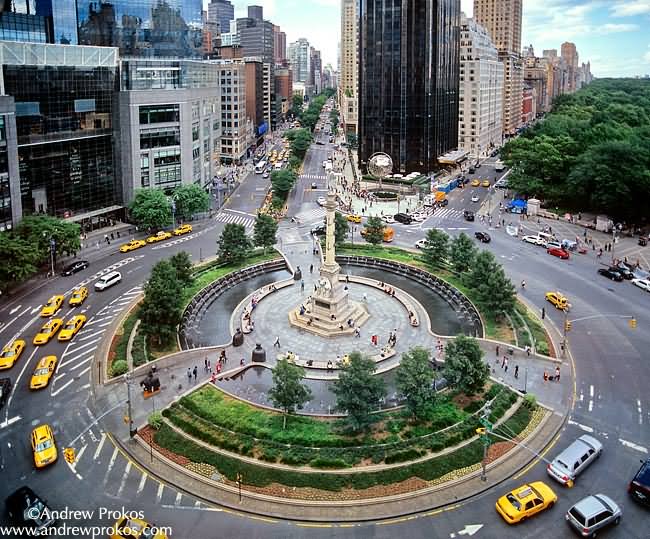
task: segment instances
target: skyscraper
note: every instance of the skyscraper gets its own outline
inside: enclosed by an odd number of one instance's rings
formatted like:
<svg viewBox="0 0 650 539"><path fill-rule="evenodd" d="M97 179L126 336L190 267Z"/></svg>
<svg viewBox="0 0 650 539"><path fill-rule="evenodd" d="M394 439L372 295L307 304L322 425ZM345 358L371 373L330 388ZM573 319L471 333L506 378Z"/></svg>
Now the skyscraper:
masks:
<svg viewBox="0 0 650 539"><path fill-rule="evenodd" d="M311 69L310 62L311 62L310 47L308 40L305 38L299 38L297 41L290 44L288 50L289 63L293 74L293 82L302 82L308 84Z"/></svg>
<svg viewBox="0 0 650 539"><path fill-rule="evenodd" d="M187 58L200 57L203 49L202 34L202 0L114 0L103 2L96 0L77 0L78 35L79 44L86 45L119 47L120 56L140 56L153 57L158 56Z"/></svg>
<svg viewBox="0 0 650 539"><path fill-rule="evenodd" d="M474 0L474 19L488 30L493 42L496 46L499 53L499 59L504 65L504 102L503 129L506 134L513 134L521 123L523 75L523 66L520 54L521 46L522 12L522 0Z"/></svg>
<svg viewBox="0 0 650 539"><path fill-rule="evenodd" d="M286 33L281 30L280 26L274 25L273 29L274 33L274 48L275 64L285 65L287 59L286 50Z"/></svg>
<svg viewBox="0 0 650 539"><path fill-rule="evenodd" d="M357 130L358 88L358 71L359 67L358 54L358 0L341 0L341 32L340 55L340 79L338 88L339 94L339 106L341 113L341 122L346 132L356 134Z"/></svg>
<svg viewBox="0 0 650 539"><path fill-rule="evenodd" d="M234 7L229 0L212 0L208 5L208 21L213 24L216 24L218 29L219 33L224 33L229 32L230 26L230 21L234 19Z"/></svg>
<svg viewBox="0 0 650 539"><path fill-rule="evenodd" d="M459 137L459 147L465 150L475 157L483 156L494 148L501 145L502 135L503 63L499 62L497 50L491 41L487 30L472 19L462 16L461 23Z"/></svg>
<svg viewBox="0 0 650 539"><path fill-rule="evenodd" d="M579 70L579 58L575 43L569 42L564 42L561 46L561 56L566 64L567 74L564 91L566 93L571 93L575 92L578 86Z"/></svg>
<svg viewBox="0 0 650 539"><path fill-rule="evenodd" d="M239 42L245 56L253 56L262 58L263 62L274 64L274 25L269 21L263 19L263 8L260 6L248 6L248 16L243 18L236 19Z"/></svg>
<svg viewBox="0 0 650 539"><path fill-rule="evenodd" d="M460 0L360 0L359 55L359 159L364 169L374 152L384 152L391 156L395 169L401 172L432 171L438 168L438 157L458 146L459 41Z"/></svg>

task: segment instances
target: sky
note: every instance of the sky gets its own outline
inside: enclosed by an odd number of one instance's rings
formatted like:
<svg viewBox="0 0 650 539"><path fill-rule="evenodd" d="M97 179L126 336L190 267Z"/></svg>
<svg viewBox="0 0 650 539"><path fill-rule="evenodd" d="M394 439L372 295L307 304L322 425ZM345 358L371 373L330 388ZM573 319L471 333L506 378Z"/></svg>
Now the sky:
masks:
<svg viewBox="0 0 650 539"><path fill-rule="evenodd" d="M581 63L590 61L592 73L598 77L617 77L650 74L650 0L523 0L523 17L522 46L533 45L536 55L541 56L543 50L554 48L560 52L561 44L565 41L575 42ZM280 26L287 35L287 44L305 36L313 46L321 51L324 65L330 63L336 68L338 43L340 38L340 0L257 0L255 4L264 6L265 18ZM245 16L250 0L232 0L235 7L235 16ZM473 0L461 0L461 8L471 17Z"/></svg>

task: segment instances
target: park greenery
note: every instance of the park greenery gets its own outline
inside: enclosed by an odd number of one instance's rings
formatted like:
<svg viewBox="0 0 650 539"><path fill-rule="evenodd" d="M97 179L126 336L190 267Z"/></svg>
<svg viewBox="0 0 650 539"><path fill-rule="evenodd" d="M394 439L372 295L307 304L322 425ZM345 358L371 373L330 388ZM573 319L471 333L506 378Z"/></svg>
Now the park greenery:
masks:
<svg viewBox="0 0 650 539"><path fill-rule="evenodd" d="M283 429L286 429L286 425L287 415L292 414L298 409L302 409L305 403L309 401L312 395L310 389L301 382L304 377L304 369L290 362L285 358L278 361L272 372L272 376L273 384L268 393L272 403L277 407L283 411Z"/></svg>
<svg viewBox="0 0 650 539"><path fill-rule="evenodd" d="M162 189L136 189L133 200L129 206L129 213L134 222L141 228L152 231L161 230L169 226L173 223L173 217L170 201Z"/></svg>
<svg viewBox="0 0 650 539"><path fill-rule="evenodd" d="M379 408L380 401L386 395L386 389L383 378L374 375L376 367L372 359L356 351L349 354L349 361L341 366L338 377L331 385L330 389L336 396L336 408L347 413L345 420L348 427L355 433L369 426L371 412Z"/></svg>
<svg viewBox="0 0 650 539"><path fill-rule="evenodd" d="M436 228L433 228L427 231L426 239L426 243L422 248L422 258L426 265L432 268L441 268L446 265L449 254L449 236L443 231Z"/></svg>
<svg viewBox="0 0 650 539"><path fill-rule="evenodd" d="M176 269L170 260L162 260L153 266L150 277L144 287L144 298L139 310L139 315L141 322L141 330L146 337L160 346L172 342L176 335L176 328L182 317L182 283L178 278Z"/></svg>
<svg viewBox="0 0 650 539"><path fill-rule="evenodd" d="M647 209L650 205L650 87L646 80L620 79L599 79L572 95L562 95L555 100L551 112L520 136L509 141L501 151L502 160L512 169L508 179L509 187L522 195L540 198L546 207L563 211L604 213L618 221L639 225L647 223Z"/></svg>
<svg viewBox="0 0 650 539"><path fill-rule="evenodd" d="M217 241L218 247L217 255L221 261L227 264L236 264L241 262L248 257L253 247L250 238L247 236L244 225L232 223L227 223L224 227Z"/></svg>
<svg viewBox="0 0 650 539"><path fill-rule="evenodd" d="M81 246L80 236L81 232L79 224L69 222L53 217L45 215L25 216L14 229L0 233L0 250L3 255L0 260L0 290L5 291L11 286L26 280L33 276L41 269L50 268L52 254L55 265L60 257L74 255L80 250ZM51 239L54 243L54 252L50 251L52 247Z"/></svg>
<svg viewBox="0 0 650 539"><path fill-rule="evenodd" d="M335 245L340 246L346 241L349 230L349 224L345 216L339 212L335 212L335 220L334 218L335 230L334 234L335 236Z"/></svg>
<svg viewBox="0 0 650 539"><path fill-rule="evenodd" d="M274 170L271 174L271 184L273 200L272 204L276 207L282 207L285 203L290 192L295 184L297 177L296 173L288 169L284 169L280 170Z"/></svg>
<svg viewBox="0 0 650 539"><path fill-rule="evenodd" d="M258 247L262 247L265 254L268 248L272 247L276 242L276 236L278 227L278 223L271 216L261 213L256 218L254 226L253 243Z"/></svg>
<svg viewBox="0 0 650 539"><path fill-rule="evenodd" d="M369 243L373 245L377 245L381 244L383 240L383 236L384 224L380 217L376 216L372 216L368 218L365 226L363 234L365 240Z"/></svg>
<svg viewBox="0 0 650 539"><path fill-rule="evenodd" d="M310 130L303 128L297 128L286 131L284 136L286 137L289 142L292 156L294 156L302 162L313 140Z"/></svg>
<svg viewBox="0 0 650 539"><path fill-rule="evenodd" d="M406 403L406 407L414 418L419 419L424 418L431 408L435 404L436 396L434 385L435 373L430 362L430 354L428 350L422 347L416 347L402 354L401 362L396 370L396 386Z"/></svg>
<svg viewBox="0 0 650 539"><path fill-rule="evenodd" d="M445 353L444 376L451 387L463 392L469 396L482 391L489 376L489 366L483 360L483 353L476 339L459 334L456 338L447 343Z"/></svg>
<svg viewBox="0 0 650 539"><path fill-rule="evenodd" d="M177 187L174 191L172 195L175 205L175 213L176 217L184 220L188 220L198 213L207 211L210 207L210 198L207 192L197 184L188 184Z"/></svg>

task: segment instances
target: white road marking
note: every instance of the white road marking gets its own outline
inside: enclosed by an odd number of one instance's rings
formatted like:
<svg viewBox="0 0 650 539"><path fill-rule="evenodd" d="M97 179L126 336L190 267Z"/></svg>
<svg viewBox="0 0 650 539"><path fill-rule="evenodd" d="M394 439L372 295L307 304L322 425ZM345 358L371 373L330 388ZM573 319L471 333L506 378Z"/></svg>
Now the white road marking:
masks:
<svg viewBox="0 0 650 539"><path fill-rule="evenodd" d="M76 342L79 342L87 340L95 336L100 335L106 331L105 329L102 329L88 335L84 335L83 337L79 337Z"/></svg>
<svg viewBox="0 0 650 539"><path fill-rule="evenodd" d="M588 409L590 413L593 409L593 404L594 390L594 386L592 385L590 385L590 389L589 390L590 394L590 398L588 408Z"/></svg>
<svg viewBox="0 0 650 539"><path fill-rule="evenodd" d="M95 339L95 340L87 342L74 348L73 350L67 350L62 354L62 358L71 353L73 353L77 352L82 348L93 345L94 344L101 340L101 336ZM95 349L97 346L96 344Z"/></svg>
<svg viewBox="0 0 650 539"><path fill-rule="evenodd" d="M147 474L143 472L135 495L139 495L143 490L148 476Z"/></svg>
<svg viewBox="0 0 650 539"><path fill-rule="evenodd" d="M87 358L92 359L94 356L94 349L92 350L86 351L81 354L75 356L65 361L60 364L60 368L62 368L65 366L75 362L81 357L85 354L91 353L90 354Z"/></svg>
<svg viewBox="0 0 650 539"><path fill-rule="evenodd" d="M23 305L19 305L17 306L11 310L9 314L12 315L19 310L22 306Z"/></svg>
<svg viewBox="0 0 650 539"><path fill-rule="evenodd" d="M182 498L182 493L178 491L175 499L174 506L176 507L180 506Z"/></svg>
<svg viewBox="0 0 650 539"><path fill-rule="evenodd" d="M76 463L80 461L87 447L87 445L84 445L77 454L76 456L75 463L75 470L76 468Z"/></svg>
<svg viewBox="0 0 650 539"><path fill-rule="evenodd" d="M40 310L42 308L39 306L34 308L33 308L30 313L30 314L34 314Z"/></svg>
<svg viewBox="0 0 650 539"><path fill-rule="evenodd" d="M619 442L623 445L630 448L648 455L648 449L644 447L628 441L618 438Z"/></svg>
<svg viewBox="0 0 650 539"><path fill-rule="evenodd" d="M568 424L576 426L582 430L589 433L593 433L594 429L593 428L579 423L569 419Z"/></svg>
<svg viewBox="0 0 650 539"><path fill-rule="evenodd" d="M24 311L10 320L6 322L6 324L1 328L0 329L0 333L2 333L5 329L19 318L25 314L30 310L30 307L27 307ZM37 307L36 310L40 310L40 307ZM35 311L33 311L29 314L34 314ZM12 313L13 315L13 310Z"/></svg>
<svg viewBox="0 0 650 539"><path fill-rule="evenodd" d="M77 363L72 367L71 366L70 371L73 371L80 368L82 366L92 360L94 356L90 356L90 357L82 361Z"/></svg>
<svg viewBox="0 0 650 539"><path fill-rule="evenodd" d="M77 376L77 378L81 378L82 376L86 374L90 371L91 367L90 366L88 367L82 371L81 370Z"/></svg>
<svg viewBox="0 0 650 539"><path fill-rule="evenodd" d="M1 423L0 424L0 429L4 428L12 424L21 419L21 416L15 416L10 419L7 419Z"/></svg>
<svg viewBox="0 0 650 539"><path fill-rule="evenodd" d="M106 486L108 481L109 475L115 463L118 454L118 450L117 447L115 447L106 472L103 480L103 484L104 488Z"/></svg>
<svg viewBox="0 0 650 539"><path fill-rule="evenodd" d="M93 461L96 461L102 449L104 444L107 437L105 433L103 431L102 433L99 444L97 447L93 456Z"/></svg>
<svg viewBox="0 0 650 539"><path fill-rule="evenodd" d="M221 512L224 510L216 507L196 506L181 506L179 507L174 505L166 504L160 504L160 507L167 509L179 509L183 510L202 511Z"/></svg>
<svg viewBox="0 0 650 539"><path fill-rule="evenodd" d="M119 487L116 495L118 498L121 497L123 491L125 486L126 481L130 472L132 466L131 461L128 461Z"/></svg>
<svg viewBox="0 0 650 539"><path fill-rule="evenodd" d="M60 393L67 387L74 382L74 379L71 379L67 382L61 387L55 391L54 390L51 394L52 397L54 397Z"/></svg>
<svg viewBox="0 0 650 539"><path fill-rule="evenodd" d="M164 488L164 484L160 482L157 490L156 503L159 504L161 500Z"/></svg>
<svg viewBox="0 0 650 539"><path fill-rule="evenodd" d="M6 404L5 421L9 420L8 419L10 406L17 387L19 386L19 382L32 359L38 350L39 349L34 349L34 350L27 360L24 363L23 367L15 381L13 387Z"/></svg>
<svg viewBox="0 0 650 539"><path fill-rule="evenodd" d="M108 321L98 325L98 327L103 328L113 323L113 321L112 319ZM106 330L101 330L104 331Z"/></svg>
<svg viewBox="0 0 650 539"><path fill-rule="evenodd" d="M639 416L638 421L640 426L643 422L643 416L642 407L640 399L637 399L637 409Z"/></svg>

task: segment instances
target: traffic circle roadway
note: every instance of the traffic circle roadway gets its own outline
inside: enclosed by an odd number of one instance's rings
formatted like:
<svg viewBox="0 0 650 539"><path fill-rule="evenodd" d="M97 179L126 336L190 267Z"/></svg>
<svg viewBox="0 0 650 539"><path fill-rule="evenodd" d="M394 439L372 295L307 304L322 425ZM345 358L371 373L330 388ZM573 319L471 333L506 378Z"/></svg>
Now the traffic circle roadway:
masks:
<svg viewBox="0 0 650 539"><path fill-rule="evenodd" d="M602 532L602 537L646 538L649 512L628 499L626 486L639 464L639 458L648 458L650 410L647 394L650 376L647 362L649 313L647 296L627 283L610 283L596 275L594 261L585 257L560 262L534 246L524 245L498 231L491 231L494 240L488 247L500 258L513 281L528 280L523 299L541 310L545 291L559 288L569 296L572 304L571 319L584 319L574 324L569 336L576 369L575 405L558 441L544 455L550 458L579 435L587 431L604 443L603 457L581 476L572 490L553 485L560 499L556 507L517 527L508 527L493 509L497 497L526 481L547 480L544 462L538 460L506 482L471 499L436 510L384 521L342 524L328 522L310 523L261 517L247 513L246 507L236 510L205 503L151 475L124 454L100 419L107 409L97 410L89 378L104 331L139 293L151 267L157 260L184 249L197 258L200 251L212 252L223 223L214 222L214 233L200 234L168 249L143 251L115 261L105 259L71 278L56 278L47 286L1 309L0 341L7 342L16 334L28 340L28 348L13 369L7 372L16 387L0 418L0 471L3 476L2 497L24 483L30 486L56 509L68 508L94 511L92 517L69 525L114 524L99 515L100 508L142 510L149 521L174 528L173 537L311 537L392 537L402 533L415 537L572 537L562 513L580 498L598 492L606 493L624 508L620 526ZM89 283L119 263L124 282L102 293L92 292L81 309L89 321L70 344L50 343L41 351L60 355L60 365L49 389L36 392L28 391L28 378L41 354L30 343L42 320L35 315L50 295L73 288L69 283ZM33 468L28 434L35 425L45 422L53 427L60 450L74 439L77 461L71 466L61 457L59 462L38 472ZM425 233L407 233L398 225L395 243L410 246ZM122 383L115 386L113 406L125 407L126 392ZM547 307L546 316L558 327L562 326L563 316ZM620 316L630 314L636 316L639 328L634 332ZM471 231L484 225L469 222ZM76 311L64 308L65 318ZM127 429L115 424L111 430ZM307 237L307 226L300 231Z"/></svg>

